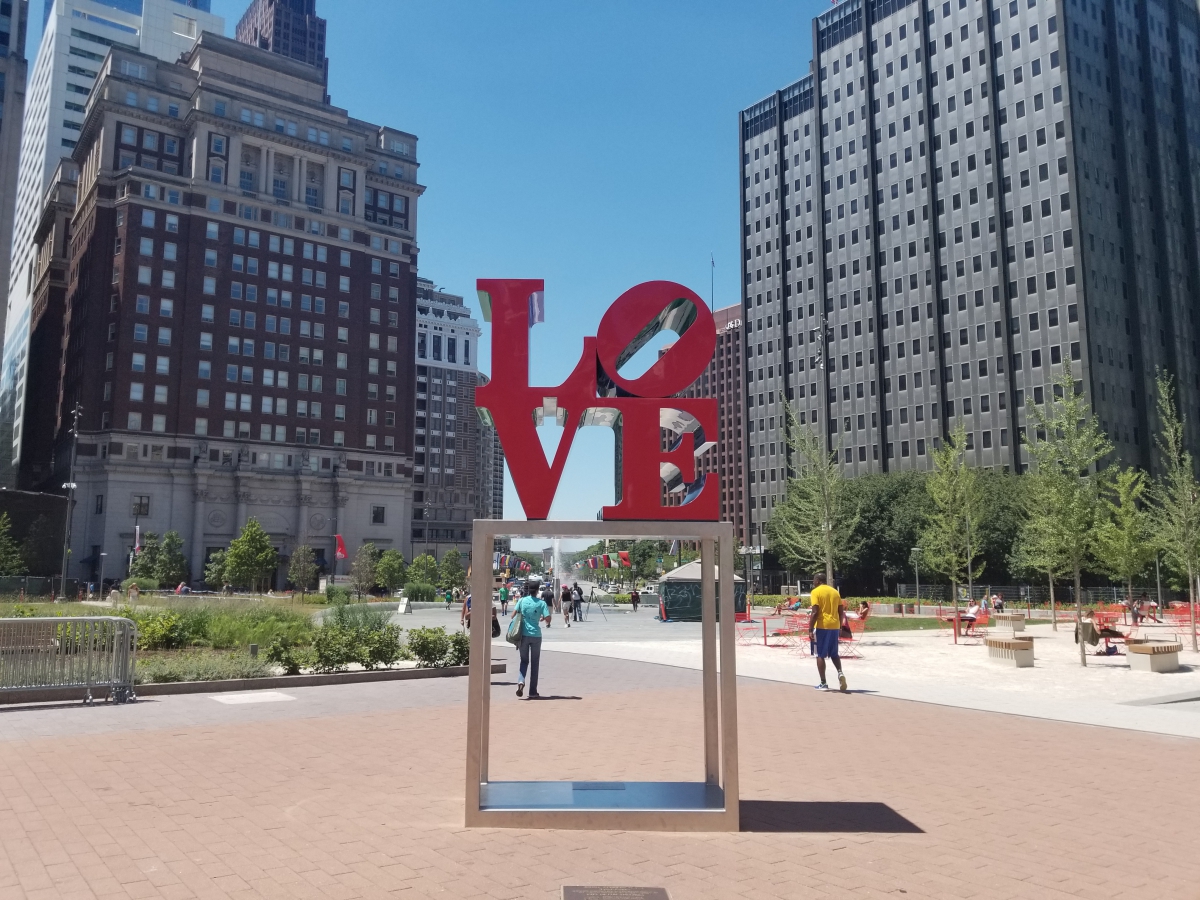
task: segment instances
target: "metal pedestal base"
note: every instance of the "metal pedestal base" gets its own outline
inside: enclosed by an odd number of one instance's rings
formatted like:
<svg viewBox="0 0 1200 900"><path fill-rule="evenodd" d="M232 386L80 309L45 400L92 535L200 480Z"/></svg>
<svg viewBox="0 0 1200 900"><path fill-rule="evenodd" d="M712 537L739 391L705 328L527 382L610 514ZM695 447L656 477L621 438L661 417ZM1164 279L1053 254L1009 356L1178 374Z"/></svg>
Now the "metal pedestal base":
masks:
<svg viewBox="0 0 1200 900"><path fill-rule="evenodd" d="M472 621L469 687L465 825L469 827L493 827L664 831L735 831L739 829L733 567L733 531L730 523L658 521L646 522L535 522L474 520L473 560L490 560L495 537L569 538L578 537L681 539L699 540L701 548L702 665L705 764L703 781L629 782L562 781L558 782L488 781L490 697L491 617L477 614ZM471 586L477 605L492 595L491 566L475 565ZM715 563L719 540L721 586L718 594Z"/></svg>

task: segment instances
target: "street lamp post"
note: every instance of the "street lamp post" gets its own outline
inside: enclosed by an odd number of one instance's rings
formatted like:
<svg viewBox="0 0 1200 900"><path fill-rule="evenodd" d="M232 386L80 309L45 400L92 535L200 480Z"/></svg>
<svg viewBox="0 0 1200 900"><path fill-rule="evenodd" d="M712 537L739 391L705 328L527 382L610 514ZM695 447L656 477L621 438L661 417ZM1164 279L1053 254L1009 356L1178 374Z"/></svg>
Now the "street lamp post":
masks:
<svg viewBox="0 0 1200 900"><path fill-rule="evenodd" d="M72 426L70 432L72 439L69 466L69 480L61 486L67 490L66 521L64 531L60 592L65 595L66 591L66 581L68 572L73 513L73 498L76 485L74 475L75 462L79 428L79 420L83 410L81 405L77 401L72 412Z"/></svg>
<svg viewBox="0 0 1200 900"><path fill-rule="evenodd" d="M910 555L913 560L916 584L916 594L915 611L918 616L920 613L919 573L919 556L921 552L921 547L912 547L910 553ZM904 614L904 605L902 602L902 617Z"/></svg>

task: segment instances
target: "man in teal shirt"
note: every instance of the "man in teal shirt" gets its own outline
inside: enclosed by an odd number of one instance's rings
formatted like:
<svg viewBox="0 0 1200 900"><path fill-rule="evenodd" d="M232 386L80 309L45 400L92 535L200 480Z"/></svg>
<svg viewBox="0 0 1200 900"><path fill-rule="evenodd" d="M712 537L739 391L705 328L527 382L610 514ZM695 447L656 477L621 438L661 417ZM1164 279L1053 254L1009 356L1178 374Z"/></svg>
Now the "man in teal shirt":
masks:
<svg viewBox="0 0 1200 900"><path fill-rule="evenodd" d="M522 618L522 638L519 648L520 658L519 679L516 693L519 698L523 695L528 671L530 684L529 699L535 699L540 696L537 689L542 637L541 622L545 621L548 625L551 620L551 612L546 602L537 596L537 583L528 581L525 586L525 595L516 603L513 614Z"/></svg>

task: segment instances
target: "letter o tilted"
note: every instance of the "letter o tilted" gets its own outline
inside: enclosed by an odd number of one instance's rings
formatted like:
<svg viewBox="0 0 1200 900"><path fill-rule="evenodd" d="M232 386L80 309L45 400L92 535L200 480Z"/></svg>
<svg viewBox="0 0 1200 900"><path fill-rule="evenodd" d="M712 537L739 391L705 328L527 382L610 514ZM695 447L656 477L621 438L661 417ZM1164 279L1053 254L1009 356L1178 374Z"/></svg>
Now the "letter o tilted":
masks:
<svg viewBox="0 0 1200 900"><path fill-rule="evenodd" d="M715 324L711 312L701 298L685 286L670 281L652 281L637 285L620 295L603 315L597 334L597 351L600 364L617 387L633 396L665 398L685 390L703 373L713 358L716 342ZM617 370L657 335L668 328L680 335L679 340L641 376L631 379L622 378Z"/></svg>

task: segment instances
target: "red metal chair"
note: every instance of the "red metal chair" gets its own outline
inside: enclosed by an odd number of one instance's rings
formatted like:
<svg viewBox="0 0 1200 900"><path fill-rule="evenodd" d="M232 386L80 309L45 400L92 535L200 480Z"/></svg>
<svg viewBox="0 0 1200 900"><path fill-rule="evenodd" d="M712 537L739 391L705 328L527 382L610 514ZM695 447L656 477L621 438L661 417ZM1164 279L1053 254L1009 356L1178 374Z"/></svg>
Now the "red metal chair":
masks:
<svg viewBox="0 0 1200 900"><path fill-rule="evenodd" d="M848 637L844 631L839 635L839 655L844 658L860 659L864 658L860 648L862 636L865 632L867 619L857 618L848 618L847 623L850 633Z"/></svg>

